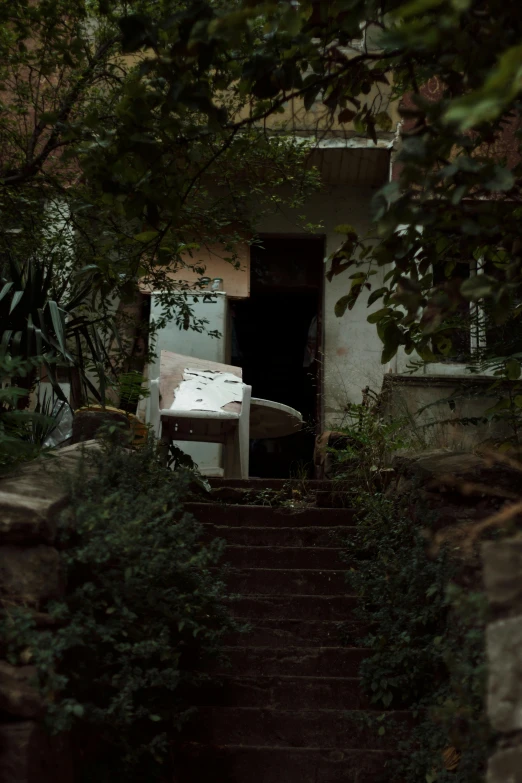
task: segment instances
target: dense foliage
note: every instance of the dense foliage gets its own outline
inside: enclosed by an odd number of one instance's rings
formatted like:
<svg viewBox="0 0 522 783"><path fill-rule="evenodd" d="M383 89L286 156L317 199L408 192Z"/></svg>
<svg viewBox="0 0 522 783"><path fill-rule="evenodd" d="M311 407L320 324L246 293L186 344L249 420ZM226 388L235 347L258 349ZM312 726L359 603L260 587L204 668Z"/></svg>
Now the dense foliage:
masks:
<svg viewBox="0 0 522 783"><path fill-rule="evenodd" d="M122 27L126 47L135 51L149 47L139 78L160 73L167 79L185 72L191 56L204 68L238 50L238 41L248 41L249 51L221 81L225 89L237 83L240 94L249 96L254 120L269 116L291 97L302 96L308 109L318 100L333 117L376 139L378 132L392 130L392 120L385 101L376 100L371 89L393 84L393 95L403 101L401 113L405 121L396 180L376 195L374 212L379 240L366 253L375 264L393 266L385 291L379 294L393 310L383 325L399 321L385 341L390 354L400 344L425 348L444 316L453 314L459 301L488 297L497 321L505 318L506 305L512 300L519 262L518 221L519 162L518 147L520 42L522 18L518 3L489 0L383 0L336 0L274 3L261 0L240 0L234 4L200 0L172 8L167 31L159 28L146 2L137 5ZM498 275L479 274L479 280L429 286L428 269L470 265L478 256L493 263ZM232 127L238 121L231 112L220 111L219 98L207 81L191 79L207 116ZM335 271L339 271L358 245L351 231ZM361 271L353 278L352 297L357 294L364 276ZM409 319L399 320L399 303L407 307ZM487 209L480 209L477 200L488 200Z"/></svg>
<svg viewBox="0 0 522 783"><path fill-rule="evenodd" d="M72 729L79 767L86 780L121 781L163 780L169 772L175 734L190 713L194 688L202 678L197 669L215 653L220 640L234 625L224 606L225 591L220 570L216 568L224 546L217 540L204 545L202 527L182 508L196 474L182 470L174 472L162 466L152 443L133 453L109 444L83 464L73 479L72 504L61 525L60 543L68 584L67 597L46 607L58 625L48 630L36 630L30 617L22 610L12 610L3 621L2 636L9 642L11 662L29 659L36 666L47 709L47 720L53 732Z"/></svg>
<svg viewBox="0 0 522 783"><path fill-rule="evenodd" d="M337 442L328 449L332 459L331 472L336 481L350 483L370 493L384 490L393 472L390 466L390 455L400 449L417 448L425 446L421 429L416 427L413 417L392 417L382 415L383 397L367 387L363 392L363 404L346 403L341 421L336 427Z"/></svg>
<svg viewBox="0 0 522 783"><path fill-rule="evenodd" d="M332 259L331 274L351 273L350 291L336 305L339 316L367 289L371 289L370 304L382 303L372 316L384 344L382 362L390 362L400 348L420 361L468 361L516 381L521 375L522 343L519 330L521 245L520 240L519 85L521 18L519 3L490 0L341 0L272 2L268 0L144 0L65 3L61 0L32 3L22 0L2 7L0 203L4 218L0 240L7 251L24 264L43 240L43 203L55 213L56 253L68 256L69 269L81 274L108 309L114 298L133 299L139 277L165 292L165 310L187 328L192 320L168 271L198 264L199 247L217 245L234 264L239 240L253 237L262 206L299 205L316 180L306 168L307 146L296 142L294 116L277 121L280 111L311 109L320 120L315 135L335 122L337 130L388 138L395 129L391 98L401 101L402 141L394 169L395 179L375 195L373 237L359 237L349 225L342 226L348 238ZM84 342L100 366L108 363L97 347Z"/></svg>
<svg viewBox="0 0 522 783"><path fill-rule="evenodd" d="M430 526L427 510L416 507L414 497L395 501L378 494L359 496L362 515L355 534L346 547L346 558L350 562L349 585L359 598L358 616L370 629L361 643L373 652L361 665L362 684L375 708L412 709L415 729L402 735L390 717L378 724L378 731L390 731L396 739L400 756L390 769L388 779L409 783L444 781L483 782L486 761L492 745L485 707L486 667L484 645L487 602L478 585L464 580L465 568L446 551L430 557L423 531Z"/></svg>
<svg viewBox="0 0 522 783"><path fill-rule="evenodd" d="M364 638L348 640L372 650L360 667L361 682L374 710L385 710L369 723L378 734L390 732L399 752L397 760L389 766L385 780L406 783L449 781L482 783L492 740L485 707L486 680L485 633L487 605L476 560L465 556L458 546L429 547L431 533L439 528L436 511L430 510L421 487L413 485L405 492L391 468L391 457L397 450L419 445L418 436L407 420L390 422L379 412L378 401L368 397L365 405L351 407L351 416L343 430L344 442L331 451L339 487L350 477L353 502L358 510L358 522L353 535L346 541L344 557L349 566L348 577L349 591L358 596L357 616L366 630ZM410 710L415 728L405 732L386 711L391 709Z"/></svg>
<svg viewBox="0 0 522 783"><path fill-rule="evenodd" d="M49 0L33 3L20 0L0 8L0 280L0 304L9 316L0 335L3 348L23 358L35 354L34 343L39 342L38 354L80 371L84 397L104 397L104 385L115 381L132 349L137 316L125 311L136 300L139 285L162 292L165 317L175 318L180 328L203 327L180 292L188 284L173 279L172 273L186 268L204 272L199 252L207 249L237 265L237 245L253 238L255 221L265 210L299 205L317 181L314 172L306 168L307 145L281 135L271 136L250 121L248 96L238 89L230 90L252 41L238 39L234 51L218 47L209 57L192 56L188 39L178 53L150 50L151 58L136 51L150 25L161 31L167 45L175 29L184 40L200 12L186 18L188 2L133 3ZM280 187L290 182L293 188L285 194ZM149 22L138 19L137 12L148 15ZM231 125L224 118L243 116ZM50 360L51 380L59 395ZM247 206L255 202L255 214Z"/></svg>
<svg viewBox="0 0 522 783"><path fill-rule="evenodd" d="M55 429L57 422L57 415L60 411L61 402L54 412L51 400L45 398L37 403L32 411L18 409L20 400L25 400L28 389L13 385L13 378L24 379L31 375L39 364L38 360L24 360L7 356L0 356L0 474L13 469L20 462L32 459L41 453L46 439Z"/></svg>

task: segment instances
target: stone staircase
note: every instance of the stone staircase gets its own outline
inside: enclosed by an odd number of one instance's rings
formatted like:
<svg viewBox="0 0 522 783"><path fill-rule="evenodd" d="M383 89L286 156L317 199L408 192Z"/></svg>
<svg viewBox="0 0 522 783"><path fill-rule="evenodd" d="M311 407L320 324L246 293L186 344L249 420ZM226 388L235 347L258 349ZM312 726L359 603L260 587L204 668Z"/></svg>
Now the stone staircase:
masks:
<svg viewBox="0 0 522 783"><path fill-rule="evenodd" d="M373 713L359 687L358 668L367 651L352 645L362 629L353 616L356 598L347 594L344 565L338 556L342 540L354 532L354 512L349 508L327 507L342 504L327 482L308 482L319 504L315 507L296 509L241 504L241 499L261 485L265 490L279 491L284 481L213 481L214 491L219 498L235 496L237 504L195 503L189 507L199 521L208 526L209 534L227 540L226 558L233 568L228 585L236 597L230 600L234 616L250 624L252 630L227 641L228 667L221 667L216 683L203 692L198 714L188 728L175 783L373 783L386 780L385 762L393 749L389 734L379 737L375 728L369 728L364 718Z"/></svg>

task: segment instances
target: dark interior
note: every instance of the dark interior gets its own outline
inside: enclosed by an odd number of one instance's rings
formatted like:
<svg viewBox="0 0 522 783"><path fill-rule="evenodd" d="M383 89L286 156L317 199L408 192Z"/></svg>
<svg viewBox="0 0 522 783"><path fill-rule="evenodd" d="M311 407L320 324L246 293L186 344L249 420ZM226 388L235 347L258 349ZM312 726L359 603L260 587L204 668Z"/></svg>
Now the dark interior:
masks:
<svg viewBox="0 0 522 783"><path fill-rule="evenodd" d="M320 312L324 238L311 236L294 238L284 237L262 237L262 246L253 247L251 255L251 294L249 299L233 303L232 316L233 320L232 363L243 367L243 380L252 387L252 396L283 403L299 410L307 423L301 432L280 439L251 441L250 472L251 476L283 478L294 476L311 476L313 469L313 451L317 418L318 361L317 350L320 345L320 326L315 344L310 340L313 356L307 350L310 328L315 317L320 321Z"/></svg>

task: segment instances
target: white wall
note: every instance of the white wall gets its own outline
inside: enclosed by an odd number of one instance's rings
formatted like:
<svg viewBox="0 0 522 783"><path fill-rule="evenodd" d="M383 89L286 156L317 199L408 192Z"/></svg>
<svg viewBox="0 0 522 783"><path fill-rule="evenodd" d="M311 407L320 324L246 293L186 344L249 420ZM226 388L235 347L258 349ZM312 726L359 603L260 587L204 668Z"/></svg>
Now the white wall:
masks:
<svg viewBox="0 0 522 783"><path fill-rule="evenodd" d="M381 388L383 375L386 369L380 362L382 347L374 326L366 321L368 315L382 306L378 303L368 309L367 304L369 292L365 291L353 309L340 318L335 317L334 307L337 300L349 291L352 269L328 282L325 278L324 289L324 423L326 428L342 421L342 410L346 402L361 402L361 390L368 385L378 392ZM306 214L306 219L315 223L322 223L323 227L317 231L326 235L326 250L327 258L341 243L344 237L334 231L341 224L350 224L363 236L370 226L370 202L375 190L370 187L347 186L326 186L321 193L314 194L298 214ZM296 233L302 231L298 218L288 210L262 219L258 227L259 233ZM372 278L372 285L378 288L381 272ZM325 262L325 274L328 267Z"/></svg>

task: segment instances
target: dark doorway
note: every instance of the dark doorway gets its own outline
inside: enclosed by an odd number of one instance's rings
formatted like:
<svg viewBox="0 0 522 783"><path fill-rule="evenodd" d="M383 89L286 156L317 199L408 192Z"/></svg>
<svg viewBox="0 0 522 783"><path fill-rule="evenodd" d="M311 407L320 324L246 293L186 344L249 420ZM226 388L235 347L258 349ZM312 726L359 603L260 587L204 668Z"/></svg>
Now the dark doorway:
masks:
<svg viewBox="0 0 522 783"><path fill-rule="evenodd" d="M253 247L251 253L251 294L249 299L235 302L232 309L233 323L232 364L242 365L244 382L252 386L252 395L292 406L301 412L306 426L301 432L283 438L251 442L251 476L282 477L312 475L314 439L318 418L319 364L317 360L321 344L321 314L324 238L311 236L289 237L263 236L262 245Z"/></svg>

